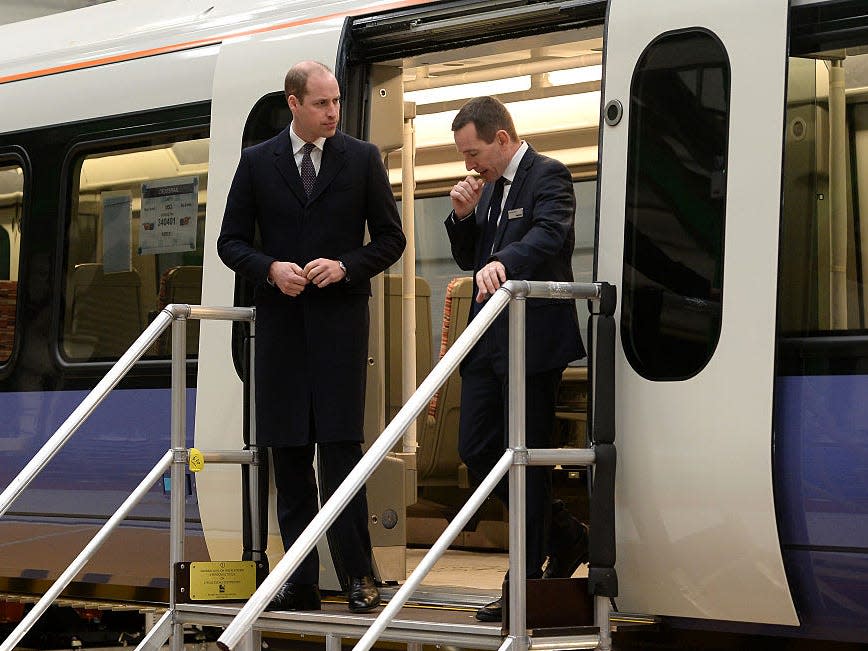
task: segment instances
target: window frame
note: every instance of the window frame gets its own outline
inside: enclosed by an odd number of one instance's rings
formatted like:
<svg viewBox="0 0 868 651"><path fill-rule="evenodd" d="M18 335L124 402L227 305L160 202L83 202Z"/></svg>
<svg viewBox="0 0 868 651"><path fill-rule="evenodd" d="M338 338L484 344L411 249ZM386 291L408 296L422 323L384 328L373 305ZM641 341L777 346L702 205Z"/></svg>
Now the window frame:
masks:
<svg viewBox="0 0 868 651"><path fill-rule="evenodd" d="M94 372L103 373L117 363L118 359L90 360L71 359L65 354L63 341L67 303L66 283L68 278L67 267L69 260L69 236L72 219L74 202L78 202L81 165L89 155L133 149L210 137L210 108L207 119L197 116L160 120L158 116L172 109L160 109L140 114L146 116L154 115L148 123L119 128L112 127L93 132L71 141L64 155L61 176L62 195L60 199L57 240L58 244L57 264L54 275L54 285L57 289L50 339L56 364L65 372L76 371L89 375ZM142 357L136 363L136 368L143 370L145 375L164 375L171 364L171 357L153 358ZM186 362L188 386L194 386L198 356L191 357L188 351ZM107 117L99 121L113 121L113 117ZM113 116L121 119L130 116ZM119 135L118 131L126 132Z"/></svg>
<svg viewBox="0 0 868 651"><path fill-rule="evenodd" d="M720 37L708 28L697 26L669 31L660 34L645 46L633 69L630 86L627 150L627 177L625 186L624 245L622 260L622 306L619 327L622 344L626 359L635 372L642 377L651 381L674 382L687 380L699 374L713 359L722 332L724 283L726 260L725 247L730 139L732 76L732 66L728 51ZM725 73L726 128L722 156L722 168L723 173L719 253L720 292L716 302L720 310L715 335L706 341L708 348L707 353L701 363L695 363L688 373L662 373L660 369L652 369L636 355L636 349L628 335L637 330L635 315L625 325L625 316L632 296L627 290L627 262L631 261L630 267L636 271L634 255L628 258L627 236L631 229L634 234L639 231L629 218L632 204L631 197L639 188L631 178L631 171L638 168L637 161L631 162L631 156L641 129L634 108L634 97L638 97L637 84L642 64L653 48L670 39L686 35L705 35L718 46L726 65ZM661 306L660 315L665 314Z"/></svg>
<svg viewBox="0 0 868 651"><path fill-rule="evenodd" d="M26 150L18 145L0 147L0 167L16 165L21 168L23 177L22 192L22 206L21 217L18 227L20 236L19 258L17 270L18 286L16 293L15 315L13 337L11 350L8 358L0 360L0 380L5 380L11 373L14 368L20 346L21 298L21 279L26 276L27 256L22 254L26 251L26 224L30 218L32 191L32 170L29 157Z"/></svg>
<svg viewBox="0 0 868 651"><path fill-rule="evenodd" d="M789 376L862 374L868 371L868 333L865 329L842 331L815 331L799 333L784 332L778 315L775 330L776 352L776 376ZM788 44L786 79L789 88L790 64L792 58L809 58L813 53L868 44L868 10L859 0L847 0L840 2L790 7L790 32ZM784 215L785 170L787 151L784 141L781 192L780 238L781 248L786 244L783 237ZM783 249L778 251L778 279L780 283ZM787 128L786 114L782 118L782 122ZM843 21L852 21L848 26ZM776 299L780 302L780 291Z"/></svg>

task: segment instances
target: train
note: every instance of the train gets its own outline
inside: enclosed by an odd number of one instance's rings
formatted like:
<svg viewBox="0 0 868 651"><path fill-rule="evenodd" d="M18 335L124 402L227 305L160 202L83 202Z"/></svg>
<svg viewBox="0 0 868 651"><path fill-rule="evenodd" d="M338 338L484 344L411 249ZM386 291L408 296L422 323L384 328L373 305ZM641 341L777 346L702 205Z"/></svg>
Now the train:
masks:
<svg viewBox="0 0 868 651"><path fill-rule="evenodd" d="M575 279L607 281L618 288L616 360L616 545L620 611L657 615L674 626L853 642L868 642L868 301L865 294L868 244L860 217L868 214L868 8L859 0L508 0L493 2L458 0L193 0L153 3L123 0L0 27L0 487L8 484L162 308L169 304L246 305L250 291L218 260L215 247L227 194L242 148L277 134L291 119L280 84L290 64L313 58L333 67L342 89L342 131L378 144L405 215L411 214L409 260L374 281L365 435L372 441L407 398L404 367L421 382L454 335L469 300L443 228L451 185L466 174L448 128L455 111L472 95L495 94L510 108L522 138L570 168L577 197ZM156 343L0 521L0 592L39 592L60 573L169 446L169 337ZM436 501L469 483L456 452L457 377L416 424L418 451L409 457L396 454L369 487L372 511L397 514L397 519L371 518L376 564L381 581L404 579L406 545L419 535L407 515L420 497ZM245 443L243 326L203 321L187 330L187 444L205 450L241 449ZM168 477L156 486L70 589L120 598L161 599L168 589ZM187 477L186 551L192 559L238 559L243 552L241 471L221 465ZM586 445L582 407L559 414L569 445ZM467 531L469 545L500 540L496 517L490 531ZM567 369L564 383L586 391L586 366ZM282 554L271 507L268 558ZM338 585L340 568L324 567L323 585ZM401 306L414 312L415 327L402 329ZM404 283L416 283L407 303ZM402 161L411 156L409 183Z"/></svg>

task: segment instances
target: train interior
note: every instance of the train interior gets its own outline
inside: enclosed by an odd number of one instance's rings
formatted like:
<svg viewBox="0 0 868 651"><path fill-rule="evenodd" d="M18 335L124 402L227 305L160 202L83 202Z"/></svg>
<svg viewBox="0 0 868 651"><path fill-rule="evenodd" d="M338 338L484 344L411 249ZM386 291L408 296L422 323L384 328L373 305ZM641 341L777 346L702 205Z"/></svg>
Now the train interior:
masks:
<svg viewBox="0 0 868 651"><path fill-rule="evenodd" d="M0 363L7 361L11 357L14 340L20 244L20 231L23 208L24 180L22 165L13 163L0 165Z"/></svg>
<svg viewBox="0 0 868 651"><path fill-rule="evenodd" d="M868 243L860 218L868 213L868 99L868 45L827 51L809 51L790 58L789 65L781 254L780 262L779 331L784 338L865 330L868 313L864 285L868 264Z"/></svg>
<svg viewBox="0 0 868 651"><path fill-rule="evenodd" d="M204 137L82 154L76 160L77 174L73 175L70 227L67 238L62 351L71 362L116 359L142 331L157 312L170 303L199 304L201 294L205 207L207 198L208 138ZM183 191L180 196L187 206L173 206L160 199L158 189L166 186ZM148 357L166 357L170 353L167 335L150 350ZM194 357L198 348L198 324L193 324L188 333L188 347ZM170 229L169 243L156 244L149 235Z"/></svg>
<svg viewBox="0 0 868 651"><path fill-rule="evenodd" d="M451 208L448 193L455 181L468 174L452 140L451 121L464 102L477 95L497 95L511 110L519 135L538 151L562 161L572 170L577 206L573 268L575 280L589 283L592 276L596 190L596 160L602 60L602 28L596 27L512 40L507 48L501 43L437 52L376 64L372 78L383 70L399 71L407 117L412 112L415 143L414 229L417 284L417 376L420 382L464 327L472 299L470 274L459 270L452 259L443 223ZM417 478L420 500L408 509L408 544L431 544L448 522L449 513L467 497L471 483L457 453L460 378L456 372L441 389L417 425ZM587 402L587 370L582 359L566 370L560 396L555 438L559 446L584 446ZM456 546L489 549L506 549L506 515L492 498L477 520L461 534ZM386 413L389 420L401 406L401 346L406 336L387 335ZM585 474L578 469L563 469L555 474L558 494L578 514L586 514ZM386 151L386 161L397 197L403 201L401 151ZM393 299L400 288L386 288L385 321L393 333L400 325L399 301ZM389 114L377 104L380 85L372 82L372 139L388 130L377 122L376 114ZM580 304L579 313L584 337L588 318L587 305ZM398 279L400 263L388 272Z"/></svg>

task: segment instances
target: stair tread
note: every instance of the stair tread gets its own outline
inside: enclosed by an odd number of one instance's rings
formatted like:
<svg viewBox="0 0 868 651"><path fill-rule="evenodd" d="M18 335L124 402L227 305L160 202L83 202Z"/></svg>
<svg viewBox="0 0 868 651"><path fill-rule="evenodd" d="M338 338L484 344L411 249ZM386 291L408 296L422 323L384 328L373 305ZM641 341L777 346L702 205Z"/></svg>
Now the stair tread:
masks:
<svg viewBox="0 0 868 651"><path fill-rule="evenodd" d="M397 616L383 634L380 639L405 641L409 638L434 642L448 641L465 646L475 644L474 648L485 649L498 649L503 641L500 622L480 622L475 619L475 607L454 608L430 607L408 605L401 609ZM361 637L382 610L382 606L371 613L358 614L349 612L345 602L324 601L322 611L280 611L263 613L255 627L263 631L308 633L324 635L330 633L348 637ZM240 611L241 604L179 604L176 609L183 622L225 625ZM589 630L587 639L596 638L596 629Z"/></svg>

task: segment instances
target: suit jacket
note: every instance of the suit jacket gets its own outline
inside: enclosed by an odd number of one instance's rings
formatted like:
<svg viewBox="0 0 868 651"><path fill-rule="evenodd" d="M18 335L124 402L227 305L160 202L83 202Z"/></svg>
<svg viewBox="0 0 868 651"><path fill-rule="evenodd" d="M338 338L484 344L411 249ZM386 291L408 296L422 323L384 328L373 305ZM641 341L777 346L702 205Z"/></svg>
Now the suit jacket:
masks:
<svg viewBox="0 0 868 651"><path fill-rule="evenodd" d="M397 261L406 244L386 170L375 146L338 132L325 141L319 174L310 199L306 196L294 158L288 128L273 138L243 151L228 197L217 248L223 263L255 284L254 303L257 309L255 366L257 442L262 445L301 445L310 442L359 441L363 440L364 396L368 349L370 278ZM318 257L342 260L349 280L320 289L309 283L298 297L289 297L267 283L268 269L274 260L295 262L302 267ZM315 423L315 440L310 435L312 418ZM371 240L364 244L366 223Z"/></svg>
<svg viewBox="0 0 868 651"><path fill-rule="evenodd" d="M491 251L482 251L481 242L494 184L486 184L474 215L458 221L452 213L445 222L454 258L461 269L476 271L493 259L504 263L508 279L573 282L571 259L574 243L575 198L569 171L561 162L539 154L529 147L521 160L506 199ZM528 299L526 313L526 366L528 375L564 367L570 362L584 357L585 351L579 330L575 302L552 299ZM508 366L508 309L500 315L492 326L495 339L495 370L506 375ZM474 278L474 297L478 291Z"/></svg>

